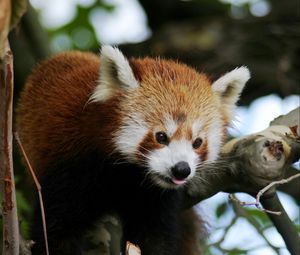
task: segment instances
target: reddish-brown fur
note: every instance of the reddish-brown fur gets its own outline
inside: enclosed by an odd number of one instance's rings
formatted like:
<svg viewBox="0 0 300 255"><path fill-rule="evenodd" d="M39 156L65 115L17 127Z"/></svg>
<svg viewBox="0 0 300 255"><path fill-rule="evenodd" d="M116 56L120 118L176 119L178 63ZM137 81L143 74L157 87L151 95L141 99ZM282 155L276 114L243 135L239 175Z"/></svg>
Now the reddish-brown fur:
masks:
<svg viewBox="0 0 300 255"><path fill-rule="evenodd" d="M34 74L30 76L20 98L21 103L17 109L17 130L34 169L41 177L44 169L54 162L64 160L69 160L94 148L101 151L106 155L110 155L115 149L112 145L113 134L120 125L122 116L119 102L123 96L121 92L104 103L89 103L88 100L96 85L99 77L100 62L99 57L88 53L70 52L60 54L45 62L35 69ZM190 80L203 83L204 87L210 85L206 77L198 74L185 66L180 66L172 62L163 62L147 59L145 60L133 60L131 64L137 77L145 81L158 78L152 74L159 74L163 78L157 82L160 84L176 80L176 85ZM182 244L195 243L198 237L190 223L182 225ZM185 95L188 90L192 90L189 94L193 95L193 87L180 88L174 85L173 92L166 96L175 102L186 101ZM180 124L191 124L186 116L190 116L190 120L197 116L195 110L187 108L185 112L180 111L170 112ZM141 144L141 148L152 149L162 145L155 143L152 130ZM148 122L155 122L164 116L158 114L172 109L164 109L158 108L154 115L149 114ZM151 92L151 86L146 92L151 96L158 99L155 91ZM187 132L188 139L191 139L191 130L181 129ZM139 101L140 106L149 109L143 102ZM192 248L190 253L183 249L183 254L193 254ZM164 87L161 85L161 92L164 93ZM204 88L203 93L209 93ZM127 110L133 110L131 105Z"/></svg>
<svg viewBox="0 0 300 255"><path fill-rule="evenodd" d="M143 160L143 155L145 155L150 151L155 149L159 149L164 147L162 146L164 145L157 143L153 134L153 130L150 130L147 135L146 135L144 139L140 144L138 150L138 151L142 153L137 155L139 157Z"/></svg>
<svg viewBox="0 0 300 255"><path fill-rule="evenodd" d="M91 104L87 102L97 83L100 69L100 58L92 54L77 52L69 52L60 54L38 67L29 79L25 88L21 95L22 104L17 108L17 129L34 168L38 173L47 166L48 162L54 162L62 157L71 158L78 153L83 153L92 146L96 146L110 155L114 149L111 142L115 129L120 125L123 109L119 109L119 100L123 94L118 94L111 99L101 104ZM135 59L130 62L137 78L143 81L140 86L148 86L136 95L130 104L125 106L128 112L142 111L146 116L146 120L150 126L158 125L158 120L162 120L167 112L179 120L181 128L178 129L173 138L183 137L192 140L191 126L193 121L202 116L208 120L214 118L214 110L209 105L218 108L218 101L211 91L207 77L184 65L171 61L147 59ZM140 146L150 150L159 146L154 140L150 133ZM199 112L195 101L202 105L208 105L204 112ZM161 104L160 92L165 100L174 104ZM198 152L205 159L205 145ZM153 107L149 109L147 98L151 98ZM172 88L166 92L167 84L172 82ZM161 122L161 130L166 129ZM134 109L138 104L141 109ZM98 143L94 139L99 139Z"/></svg>
<svg viewBox="0 0 300 255"><path fill-rule="evenodd" d="M21 95L21 103L17 109L17 129L33 167L38 173L47 166L49 162L53 162L64 157L67 159L74 157L78 153L83 153L92 146L96 146L105 151L112 151L111 144L112 132L119 124L119 117L116 113L118 106L118 99L116 98L109 100L103 105L87 103L89 97L97 83L99 72L100 61L98 57L92 54L77 52L69 52L60 54L37 67L34 73L28 80L24 90ZM93 139L99 139L98 143Z"/></svg>
<svg viewBox="0 0 300 255"><path fill-rule="evenodd" d="M143 93L136 95L136 100L131 104L134 106L138 105L146 111L147 121L156 123L159 120L163 120L163 114L169 114L172 116L188 116L190 120L194 121L202 115L207 116L210 118L216 117L210 114L210 107L218 107L219 100L212 91L210 82L205 74L201 74L183 64L180 64L174 61L168 61L157 59L144 58L146 59L134 59L131 64L137 78L142 81L141 85L144 89L136 93ZM206 105L205 112L199 113L198 105ZM152 105L153 109L149 109L145 104L149 102L146 98L151 98ZM162 100L163 100L169 103L164 105ZM145 101L144 103L140 101Z"/></svg>
<svg viewBox="0 0 300 255"><path fill-rule="evenodd" d="M211 83L205 74L198 73L197 71L183 64L172 61L167 61L159 59L154 59L147 58L143 59L135 59L131 62L131 66L136 76L144 90L137 91L137 94L126 107L130 112L134 110L143 113L149 126L160 126L160 130L166 132L166 128L163 121L166 115L170 115L178 123L178 128L171 138L175 140L183 138L192 141L192 125L195 120L202 119L205 124L202 130L209 130L217 115L220 111L225 131L228 123L228 119L218 97L212 92ZM154 133L152 129L142 142L140 148L142 153L160 147L155 141ZM202 160L207 159L209 141L206 140L202 146L196 150ZM149 108L148 104L151 104L151 108Z"/></svg>

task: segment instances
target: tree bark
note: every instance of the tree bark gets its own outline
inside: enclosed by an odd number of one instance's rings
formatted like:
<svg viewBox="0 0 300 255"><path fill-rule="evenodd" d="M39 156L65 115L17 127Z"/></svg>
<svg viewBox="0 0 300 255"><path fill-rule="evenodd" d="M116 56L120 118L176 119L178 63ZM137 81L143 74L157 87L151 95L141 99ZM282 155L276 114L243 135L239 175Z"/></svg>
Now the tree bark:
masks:
<svg viewBox="0 0 300 255"><path fill-rule="evenodd" d="M0 128L1 132L0 143L0 180L2 183L3 205L3 255L19 255L19 230L16 199L13 167L12 150L12 141L13 137L12 132L12 116L13 94L13 60L8 41L6 41L3 61L1 63L0 78L1 82L0 93Z"/></svg>
<svg viewBox="0 0 300 255"><path fill-rule="evenodd" d="M263 198L261 202L264 207L269 210L280 211L283 213L279 216L271 214L268 215L270 219L273 223L279 233L280 233L284 240L288 249L292 255L299 255L300 253L300 242L298 233L294 225L288 216L277 195L278 194L274 194L273 196L267 198Z"/></svg>

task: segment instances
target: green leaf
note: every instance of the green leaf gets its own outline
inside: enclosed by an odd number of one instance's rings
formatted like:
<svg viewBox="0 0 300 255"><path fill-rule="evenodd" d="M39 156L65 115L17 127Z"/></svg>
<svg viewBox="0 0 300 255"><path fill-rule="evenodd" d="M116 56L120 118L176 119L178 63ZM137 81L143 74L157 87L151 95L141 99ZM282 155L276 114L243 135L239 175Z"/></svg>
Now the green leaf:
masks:
<svg viewBox="0 0 300 255"><path fill-rule="evenodd" d="M226 202L219 204L216 209L216 213L215 211L217 218L219 218L224 214L228 207L227 204L227 202Z"/></svg>
<svg viewBox="0 0 300 255"><path fill-rule="evenodd" d="M247 250L245 250L236 248L234 249L233 249L229 252L226 254L231 255L243 255L247 254Z"/></svg>
<svg viewBox="0 0 300 255"><path fill-rule="evenodd" d="M245 208L249 214L255 218L260 224L260 225L265 226L271 223L270 222L270 221L266 213L257 209L255 209Z"/></svg>

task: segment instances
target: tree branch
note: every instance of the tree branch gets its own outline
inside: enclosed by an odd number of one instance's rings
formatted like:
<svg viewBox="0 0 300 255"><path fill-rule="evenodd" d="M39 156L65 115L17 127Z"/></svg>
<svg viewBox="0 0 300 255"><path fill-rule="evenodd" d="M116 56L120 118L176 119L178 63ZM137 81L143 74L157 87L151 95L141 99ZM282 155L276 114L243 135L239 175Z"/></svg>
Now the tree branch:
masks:
<svg viewBox="0 0 300 255"><path fill-rule="evenodd" d="M295 199L295 200L299 207L300 205L300 178L299 178L288 184L284 184L278 187L277 190L281 191L289 195ZM292 167L291 167L286 170L285 178L289 178L289 177L299 173L299 170L296 169Z"/></svg>
<svg viewBox="0 0 300 255"><path fill-rule="evenodd" d="M5 48L5 53L3 61L1 62L0 73L0 80L1 84L0 91L0 128L1 132L0 143L0 176L3 187L2 191L3 195L3 255L19 255L19 228L17 212L14 175L13 170L12 147L12 116L13 94L13 57L7 40L6 39Z"/></svg>
<svg viewBox="0 0 300 255"><path fill-rule="evenodd" d="M298 149L300 145L298 138L294 135L289 127L281 125L280 126L274 125L258 133L231 140L223 146L221 154L218 160L214 163L204 164L197 171L197 175L195 181L191 182L183 192L186 202L185 206L189 207L221 191L229 192L245 192L255 196L259 191L272 182L282 180L289 169L291 164L299 159ZM265 193L266 196L273 193L275 189L273 188Z"/></svg>
<svg viewBox="0 0 300 255"><path fill-rule="evenodd" d="M300 253L300 240L299 235L293 223L288 216L278 197L276 193L274 193L273 196L269 197L262 197L262 198L261 202L263 206L269 210L276 211L280 211L283 213L279 216L270 214L268 215L271 220L279 233L280 233L286 244L288 250L290 251L291 255L299 255Z"/></svg>
<svg viewBox="0 0 300 255"><path fill-rule="evenodd" d="M268 210L264 208L260 205L261 201L260 202L261 198L268 190L277 185L289 183L291 181L299 177L300 177L300 173L298 173L286 179L284 179L277 181L272 182L258 192L256 196L256 201L254 202L244 202L239 200L232 194L229 195L229 199L234 201L243 206L247 206L252 205L256 206L258 209L270 214L279 215L281 215L282 212L280 211L276 211Z"/></svg>
<svg viewBox="0 0 300 255"><path fill-rule="evenodd" d="M196 181L192 182L183 193L185 201L185 208L191 207L202 200L211 196L221 191L230 192L244 192L249 194L260 199L262 204L267 210L274 211L278 211L278 207L282 212L283 216L268 214L285 241L288 248L292 254L298 254L296 245L300 243L299 237L291 221L285 212L284 208L276 202L276 185L281 184L298 177L298 173L295 177L291 177L287 180L282 180L286 176L291 164L299 159L299 148L300 144L297 124L299 123L299 112L300 108L298 108L285 116L285 121L289 120L288 125L294 127L284 126L282 121L278 125L272 125L267 129L261 132L229 141L222 149L220 157L216 162L202 166L198 171ZM273 200L274 205L270 204Z"/></svg>

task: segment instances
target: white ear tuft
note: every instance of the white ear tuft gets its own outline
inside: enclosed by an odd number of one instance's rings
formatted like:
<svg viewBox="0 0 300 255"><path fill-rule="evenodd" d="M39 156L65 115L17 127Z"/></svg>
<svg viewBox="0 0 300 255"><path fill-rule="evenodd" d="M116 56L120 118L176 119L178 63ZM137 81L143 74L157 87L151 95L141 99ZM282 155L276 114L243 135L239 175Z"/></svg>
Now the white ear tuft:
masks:
<svg viewBox="0 0 300 255"><path fill-rule="evenodd" d="M108 99L116 93L114 92L121 89L125 90L138 88L139 84L135 77L128 61L124 56L119 49L111 46L102 46L101 51L101 57L100 74L99 83L96 87L90 99L93 102L99 102L104 101Z"/></svg>
<svg viewBox="0 0 300 255"><path fill-rule="evenodd" d="M220 95L224 107L227 107L227 112L230 118L231 116L233 111L236 103L237 102L242 91L246 83L250 78L250 72L248 68L243 66L232 70L233 71L227 73L221 77L212 84L212 88L216 93Z"/></svg>
<svg viewBox="0 0 300 255"><path fill-rule="evenodd" d="M227 73L221 77L212 84L213 90L220 93L225 93L228 88L228 86L233 86L241 92L243 88L246 83L250 78L250 72L248 68L246 67L242 67L231 70L233 71Z"/></svg>

